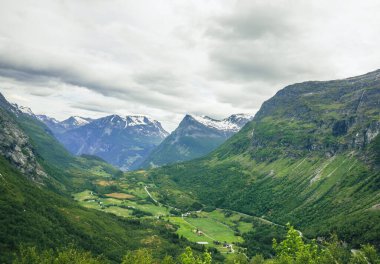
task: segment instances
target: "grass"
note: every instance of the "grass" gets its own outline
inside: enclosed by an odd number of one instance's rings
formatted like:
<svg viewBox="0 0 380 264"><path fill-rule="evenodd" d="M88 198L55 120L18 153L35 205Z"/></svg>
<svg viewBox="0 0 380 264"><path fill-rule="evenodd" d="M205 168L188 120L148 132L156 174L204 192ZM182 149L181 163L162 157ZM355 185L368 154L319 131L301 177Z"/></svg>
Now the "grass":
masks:
<svg viewBox="0 0 380 264"><path fill-rule="evenodd" d="M134 198L134 196L129 194L123 193L108 193L110 194L105 194L105 196L118 199L130 199Z"/></svg>
<svg viewBox="0 0 380 264"><path fill-rule="evenodd" d="M96 199L99 197L95 195L94 195L92 191L88 190L86 190L81 192L80 192L73 195L75 200L79 201L83 201L87 200Z"/></svg>
<svg viewBox="0 0 380 264"><path fill-rule="evenodd" d="M246 233L252 230L253 228L253 227L252 223L240 222L239 222L238 226L238 230L242 233Z"/></svg>
<svg viewBox="0 0 380 264"><path fill-rule="evenodd" d="M102 210L108 213L110 213L114 214L118 216L127 217L131 216L132 210L121 208L117 206L111 206L104 209Z"/></svg>
<svg viewBox="0 0 380 264"><path fill-rule="evenodd" d="M198 229L207 234L215 240L220 241L227 241L228 243L237 242L242 242L241 237L238 237L234 235L234 231L228 226L219 222L216 221L211 218L186 218L185 220L192 225L197 227Z"/></svg>

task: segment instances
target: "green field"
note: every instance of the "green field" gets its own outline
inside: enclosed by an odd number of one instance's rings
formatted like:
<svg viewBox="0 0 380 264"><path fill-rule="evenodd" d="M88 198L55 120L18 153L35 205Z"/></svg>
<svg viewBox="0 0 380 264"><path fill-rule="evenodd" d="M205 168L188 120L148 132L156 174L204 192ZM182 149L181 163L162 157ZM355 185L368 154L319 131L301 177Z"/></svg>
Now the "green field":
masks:
<svg viewBox="0 0 380 264"><path fill-rule="evenodd" d="M78 201L84 207L96 209L109 213L124 217L135 217L133 213L137 210L147 213L144 217L153 218L164 217L163 219L168 221L177 226L177 234L184 237L190 241L195 243L200 242L207 242L207 247L215 247L222 253L226 253L231 250L222 246L224 242L232 244L245 242L240 234L251 231L254 228L252 222L245 222L240 220L247 217L239 213L217 209L210 212L193 212L187 217L176 216L172 215L168 207L161 204L157 205L150 200L148 195L144 188L145 184L142 182L135 184L128 182L124 179L116 181L114 179L110 185L102 181L102 185L119 187L123 192L132 194L136 197L129 199L104 198L104 196L94 191L86 190L73 195L74 199ZM159 199L160 191L151 185L151 194ZM237 250L238 246L234 245L232 250ZM214 244L215 240L222 244ZM202 234L197 234L198 229Z"/></svg>

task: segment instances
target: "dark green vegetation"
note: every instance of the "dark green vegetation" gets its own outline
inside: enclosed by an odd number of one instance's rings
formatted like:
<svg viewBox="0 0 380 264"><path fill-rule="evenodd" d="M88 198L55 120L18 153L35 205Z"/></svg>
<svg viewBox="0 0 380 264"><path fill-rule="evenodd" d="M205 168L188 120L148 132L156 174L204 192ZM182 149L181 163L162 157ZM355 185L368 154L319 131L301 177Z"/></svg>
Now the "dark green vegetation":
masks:
<svg viewBox="0 0 380 264"><path fill-rule="evenodd" d="M265 103L252 121L215 151L204 158L148 171L148 178L155 183L163 201L168 201L176 207L186 208L195 202L208 206L230 209L266 218L278 223L293 222L307 237L328 236L332 231L352 246L357 247L364 243L371 243L380 249L380 175L379 164L380 98L380 70L361 76L338 81L300 83L286 87ZM185 194L178 198L178 190Z"/></svg>
<svg viewBox="0 0 380 264"><path fill-rule="evenodd" d="M258 254L250 259L245 254L241 253L235 255L228 259L225 263L230 264L298 264L329 264L333 263L338 264L376 264L380 263L380 257L373 246L369 245L363 245L360 250L350 251L336 236L332 236L329 240L321 241L319 246L314 239L308 244L293 227L288 224L288 231L285 239L278 244L276 239L273 240L273 248L275 252L275 257L266 260L262 255ZM23 263L27 264L54 263L91 263L96 264L107 263L107 261L99 257L95 258L89 252L85 252L71 248L67 248L59 251L47 250L39 252L33 247L26 248L22 247L17 257L13 263L16 264ZM213 255L206 251L202 254L195 254L191 248L187 247L183 253L177 258L168 255L162 258L155 257L150 250L144 249L140 249L128 252L124 257L121 263L126 264L209 264L213 263Z"/></svg>

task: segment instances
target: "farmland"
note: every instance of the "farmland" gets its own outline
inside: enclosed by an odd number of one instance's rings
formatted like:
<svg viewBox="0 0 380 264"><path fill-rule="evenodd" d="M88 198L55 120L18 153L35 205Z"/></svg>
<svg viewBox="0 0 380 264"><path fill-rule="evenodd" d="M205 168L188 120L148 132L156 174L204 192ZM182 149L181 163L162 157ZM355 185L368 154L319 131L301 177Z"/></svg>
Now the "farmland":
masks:
<svg viewBox="0 0 380 264"><path fill-rule="evenodd" d="M244 242L242 234L250 231L253 227L252 220L241 214L221 209L216 209L209 212L201 211L192 211L186 212L175 209L169 205L155 201L160 198L160 191L152 184L147 184L141 181L137 182L130 181L128 182L124 179L108 181L104 178L100 181L95 181L96 186L100 186L97 191L89 189L73 194L73 198L85 207L100 210L120 216L125 217L136 217L155 218L170 222L172 225L176 226L176 233L195 243L201 243L208 247L215 247L222 253L232 253L241 249L238 245ZM117 190L113 192L109 192L109 190Z"/></svg>

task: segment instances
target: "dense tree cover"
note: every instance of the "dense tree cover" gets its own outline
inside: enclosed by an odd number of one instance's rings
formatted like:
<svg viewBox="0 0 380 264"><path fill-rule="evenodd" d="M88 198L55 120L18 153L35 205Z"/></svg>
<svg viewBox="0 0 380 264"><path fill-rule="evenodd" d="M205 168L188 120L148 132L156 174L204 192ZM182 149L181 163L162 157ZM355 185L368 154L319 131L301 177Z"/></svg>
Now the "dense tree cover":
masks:
<svg viewBox="0 0 380 264"><path fill-rule="evenodd" d="M182 238L166 227L166 223L150 219L128 219L94 210L81 207L74 201L49 190L42 186L38 186L28 180L14 168L4 158L0 157L0 263L10 263L12 256L22 242L27 246L34 246L40 249L58 248L72 243L79 249L89 251L96 256L102 254L109 260L118 262L127 250L134 250L142 247L155 249L154 254L162 258L168 252L174 256L178 256L184 247L188 246L189 242Z"/></svg>
<svg viewBox="0 0 380 264"><path fill-rule="evenodd" d="M297 231L289 224L287 226L288 230L285 239L280 242L273 238L273 247L275 254L274 258L265 259L262 255L258 254L250 259L243 253L238 253L229 258L224 261L225 264L315 264L380 264L380 257L373 246L369 245L364 245L358 250L351 250L334 235L329 241L325 241L318 243L314 240L306 242ZM18 254L13 262L15 264L40 264L83 263L98 264L109 263L105 258L92 256L91 253L75 249L71 247L58 251L49 250L37 251L35 247L21 247ZM195 253L190 247L186 247L183 253L176 258L171 256L157 257L149 249L143 248L128 252L121 261L122 264L205 264L219 263L219 261L213 261L212 254L205 250L203 254Z"/></svg>
<svg viewBox="0 0 380 264"><path fill-rule="evenodd" d="M58 251L49 250L39 251L34 247L26 247L22 246L18 254L14 260L12 264L70 264L68 263L77 264L99 264L106 263L105 259L100 257L95 257L89 252L82 251L71 247Z"/></svg>
<svg viewBox="0 0 380 264"><path fill-rule="evenodd" d="M13 261L13 264L105 264L110 262L103 257L95 257L89 252L76 249L72 247L66 248L59 250L47 250L39 251L34 247L29 247L21 246L18 253ZM160 263L165 264L212 264L212 258L210 253L206 251L202 254L195 254L190 247L186 247L185 251L181 255L176 258L168 255L162 258L154 257L151 250L144 248L128 252L123 258L120 263L123 264L156 264Z"/></svg>
<svg viewBox="0 0 380 264"><path fill-rule="evenodd" d="M332 263L339 264L343 264L347 263L354 264L376 264L380 263L380 257L373 246L368 244L362 246L360 250L350 250L334 235L330 241L325 241L319 246L314 239L307 243L306 243L298 232L288 223L288 233L287 231L286 239L279 243L274 238L273 247L276 253L276 256L272 263L277 264L328 264Z"/></svg>

